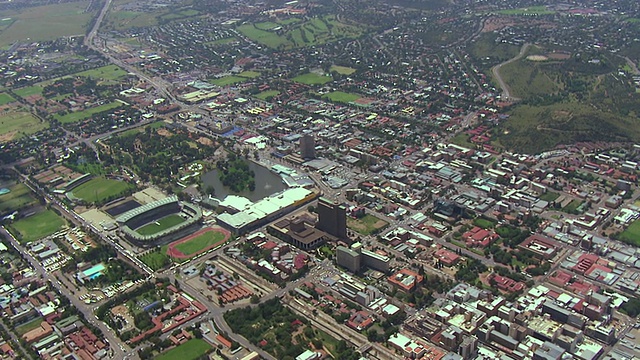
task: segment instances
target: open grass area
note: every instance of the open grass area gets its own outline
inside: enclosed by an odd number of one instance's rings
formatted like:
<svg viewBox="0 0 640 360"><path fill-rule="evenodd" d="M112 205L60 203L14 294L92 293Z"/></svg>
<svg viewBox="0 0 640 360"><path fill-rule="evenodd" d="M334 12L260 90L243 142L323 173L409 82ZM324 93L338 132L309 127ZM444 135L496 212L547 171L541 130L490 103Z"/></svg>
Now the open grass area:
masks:
<svg viewBox="0 0 640 360"><path fill-rule="evenodd" d="M179 244L174 247L185 255L189 255L194 254L208 247L221 243L225 238L225 233L216 230L212 230L204 233L185 242Z"/></svg>
<svg viewBox="0 0 640 360"><path fill-rule="evenodd" d="M206 354L213 347L205 341L201 339L192 339L179 346L170 350L163 354L155 358L155 360L195 360Z"/></svg>
<svg viewBox="0 0 640 360"><path fill-rule="evenodd" d="M24 98L29 96L36 95L42 95L44 89L40 86L35 85L33 86L29 86L13 90L13 93L16 95Z"/></svg>
<svg viewBox="0 0 640 360"><path fill-rule="evenodd" d="M342 66L334 65L330 67L330 72L336 71L338 74L346 75L350 75L357 71L356 70L350 67L348 67Z"/></svg>
<svg viewBox="0 0 640 360"><path fill-rule="evenodd" d="M238 76L231 75L215 79L211 79L207 82L221 87L243 82L247 80L246 78Z"/></svg>
<svg viewBox="0 0 640 360"><path fill-rule="evenodd" d="M3 105L16 101L11 95L4 93L0 93L0 105Z"/></svg>
<svg viewBox="0 0 640 360"><path fill-rule="evenodd" d="M485 218L478 217L478 218L473 219L473 223L474 225L484 229L490 229L495 227L497 223L498 222Z"/></svg>
<svg viewBox="0 0 640 360"><path fill-rule="evenodd" d="M240 73L239 72L238 76L246 78L256 78L260 76L261 74L260 72L254 71L244 71Z"/></svg>
<svg viewBox="0 0 640 360"><path fill-rule="evenodd" d="M520 50L520 46L500 42L496 42L499 36L497 33L491 32L489 33L482 33L472 42L468 46L469 51L475 58L479 59L487 64L486 67L487 69L492 66L512 58L518 54Z"/></svg>
<svg viewBox="0 0 640 360"><path fill-rule="evenodd" d="M539 198L544 201L551 202L555 201L559 196L560 198L560 193L553 192L551 191L547 191L546 193L542 194Z"/></svg>
<svg viewBox="0 0 640 360"><path fill-rule="evenodd" d="M177 225L186 221L182 217L176 214L171 214L152 223L147 224L135 230L140 234L143 235L152 235Z"/></svg>
<svg viewBox="0 0 640 360"><path fill-rule="evenodd" d="M31 42L52 40L63 36L82 35L86 33L87 27L94 13L86 12L87 6L87 1L79 1L49 5L32 7L28 7L16 11L12 10L2 11L1 18L11 18L14 20L11 24L0 32L0 47L6 47L18 41L29 41Z"/></svg>
<svg viewBox="0 0 640 360"><path fill-rule="evenodd" d="M619 236L619 240L637 247L640 247L640 220L636 220L624 230Z"/></svg>
<svg viewBox="0 0 640 360"><path fill-rule="evenodd" d="M94 79L111 80L117 80L127 76L128 72L124 70L116 65L107 65L99 68L88 70L76 73L75 76L90 77Z"/></svg>
<svg viewBox="0 0 640 360"><path fill-rule="evenodd" d="M2 143L18 139L48 128L49 124L41 121L29 112L19 110L13 111L9 111L1 115L0 116L0 143Z"/></svg>
<svg viewBox="0 0 640 360"><path fill-rule="evenodd" d="M561 209L562 211L567 213L574 214L578 211L577 210L583 202L581 200L575 199L571 201L571 202Z"/></svg>
<svg viewBox="0 0 640 360"><path fill-rule="evenodd" d="M280 91L276 90L267 90L265 91L261 92L255 96L260 99L265 100L278 95L280 94Z"/></svg>
<svg viewBox="0 0 640 360"><path fill-rule="evenodd" d="M164 246L158 250L160 251L153 251L146 254L142 256L140 256L140 260L145 264L155 271L163 268L171 262L170 258L166 253L166 246Z"/></svg>
<svg viewBox="0 0 640 360"><path fill-rule="evenodd" d="M363 218L356 219L349 217L347 219L347 224L348 228L357 232L363 235L369 235L381 230L390 224L389 223L370 214L366 214Z"/></svg>
<svg viewBox="0 0 640 360"><path fill-rule="evenodd" d="M66 221L52 210L46 210L19 220L9 225L9 228L12 233L20 242L25 243L31 242L48 236L62 229L66 225Z"/></svg>
<svg viewBox="0 0 640 360"><path fill-rule="evenodd" d="M271 48L277 48L280 46L286 46L290 43L286 39L273 32L268 31L257 28L250 24L246 24L238 27L237 30L245 36L252 40Z"/></svg>
<svg viewBox="0 0 640 360"><path fill-rule="evenodd" d="M42 317L38 317L34 319L15 328L15 332L16 332L18 336L21 336L28 332L37 328L40 327L41 323L42 323L43 319Z"/></svg>
<svg viewBox="0 0 640 360"><path fill-rule="evenodd" d="M10 192L6 194L0 196L0 214L10 213L19 209L36 204L38 202L31 191L26 185L22 184L16 184L16 185L9 187Z"/></svg>
<svg viewBox="0 0 640 360"><path fill-rule="evenodd" d="M333 80L332 79L332 78L327 76L319 75L315 73L309 73L301 75L300 75L293 78L292 81L308 85L319 85L327 83Z"/></svg>
<svg viewBox="0 0 640 360"><path fill-rule="evenodd" d="M73 196L83 200L89 203L100 203L110 199L114 199L133 187L134 186L123 181L114 180L101 177L96 177L77 187L72 192Z"/></svg>
<svg viewBox="0 0 640 360"><path fill-rule="evenodd" d="M507 9L498 11L499 14L504 15L514 15L521 16L528 15L526 16L537 15L551 15L556 13L555 11L547 9L546 6L534 6L525 8L511 9Z"/></svg>
<svg viewBox="0 0 640 360"><path fill-rule="evenodd" d="M325 98L329 100L334 102L345 103L349 103L357 100L361 98L361 96L357 94L348 93L340 91L333 91L323 96L323 98Z"/></svg>
<svg viewBox="0 0 640 360"><path fill-rule="evenodd" d="M527 60L525 55L524 58L502 66L500 70L501 75L511 91L513 96L525 99L557 93L565 87L559 77L559 73L553 68L554 64L550 64L545 62L539 62ZM530 50L526 56L535 54L537 50Z"/></svg>
<svg viewBox="0 0 640 360"><path fill-rule="evenodd" d="M239 40L238 39L237 37L227 37L229 38L224 38L215 40L207 43L209 45L221 45L228 44Z"/></svg>
<svg viewBox="0 0 640 360"><path fill-rule="evenodd" d="M83 111L73 112L61 116L55 113L54 117L63 124L71 123L87 119L93 115L106 111L118 108L124 105L120 102L116 101L109 103L98 106L97 107L89 108Z"/></svg>

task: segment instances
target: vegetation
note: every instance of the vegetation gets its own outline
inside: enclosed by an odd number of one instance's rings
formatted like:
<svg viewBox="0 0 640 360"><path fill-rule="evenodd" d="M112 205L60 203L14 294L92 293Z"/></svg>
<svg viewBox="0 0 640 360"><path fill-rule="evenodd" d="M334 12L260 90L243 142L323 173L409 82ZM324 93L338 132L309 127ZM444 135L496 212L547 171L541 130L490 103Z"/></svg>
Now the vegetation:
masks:
<svg viewBox="0 0 640 360"><path fill-rule="evenodd" d="M640 247L640 220L636 220L627 227L618 237L619 240L637 247Z"/></svg>
<svg viewBox="0 0 640 360"><path fill-rule="evenodd" d="M489 229L494 228L497 223L496 221L488 218L480 217L478 217L473 219L473 223L474 225L484 229Z"/></svg>
<svg viewBox="0 0 640 360"><path fill-rule="evenodd" d="M332 81L332 78L327 76L319 75L315 73L308 73L306 74L300 75L293 78L292 80L299 83L310 85L321 85L326 83Z"/></svg>
<svg viewBox="0 0 640 360"><path fill-rule="evenodd" d="M226 76L219 78L214 79L210 79L209 82L215 85L223 87L224 86L231 85L242 82L246 81L247 79L243 77L230 75L231 76Z"/></svg>
<svg viewBox="0 0 640 360"><path fill-rule="evenodd" d="M172 227L184 222L185 221L179 214L173 214L162 218L152 223L147 224L135 230L140 234L143 235L150 235L155 234Z"/></svg>
<svg viewBox="0 0 640 360"><path fill-rule="evenodd" d="M555 11L547 9L546 6L540 5L542 6L534 6L523 8L502 10L498 11L499 14L504 15L516 15L520 16L543 15L551 15L555 14Z"/></svg>
<svg viewBox="0 0 640 360"><path fill-rule="evenodd" d="M340 91L334 91L332 92L327 94L322 97L334 102L347 103L349 103L357 100L362 97L361 96L357 94L348 93Z"/></svg>
<svg viewBox="0 0 640 360"><path fill-rule="evenodd" d="M337 72L338 74L345 75L350 75L357 71L356 70L356 69L350 67L335 65L334 65L330 67L330 72Z"/></svg>
<svg viewBox="0 0 640 360"><path fill-rule="evenodd" d="M66 224L65 220L52 210L46 210L21 219L11 224L9 228L14 236L24 243L32 242L50 235L62 229Z"/></svg>
<svg viewBox="0 0 640 360"><path fill-rule="evenodd" d="M130 193L135 187L135 186L126 182L101 177L97 177L86 182L73 189L72 193L74 197L78 198L88 203L102 204L115 199L126 193Z"/></svg>
<svg viewBox="0 0 640 360"><path fill-rule="evenodd" d="M189 340L183 344L175 348L170 350L154 359L159 360L174 360L178 359L183 360L195 360L208 353L212 348L205 340L199 339L194 338Z"/></svg>
<svg viewBox="0 0 640 360"><path fill-rule="evenodd" d="M267 90L257 94L256 97L262 100L267 100L267 101L276 96L280 94L280 91L276 90Z"/></svg>
<svg viewBox="0 0 640 360"><path fill-rule="evenodd" d="M54 118L63 124L76 122L82 120L89 118L93 115L98 114L112 110L123 106L122 102L114 101L115 102L108 103L94 107L86 109L82 111L72 112L63 115L55 114Z"/></svg>
<svg viewBox="0 0 640 360"><path fill-rule="evenodd" d="M157 248L152 251L140 256L140 260L150 268L155 271L163 268L171 263L170 257L166 253L167 249L166 245L160 248Z"/></svg>
<svg viewBox="0 0 640 360"><path fill-rule="evenodd" d="M226 160L220 160L216 163L219 173L219 178L223 185L229 188L236 193L241 192L246 189L253 192L255 189L255 173L250 169L248 164L246 161L232 153L229 153Z"/></svg>
<svg viewBox="0 0 640 360"><path fill-rule="evenodd" d="M363 235L368 235L375 234L389 225L389 223L370 214L366 214L363 218L356 219L349 217L347 219L347 227Z"/></svg>
<svg viewBox="0 0 640 360"><path fill-rule="evenodd" d="M19 139L45 129L49 126L47 123L41 121L30 113L25 111L22 109L13 109L15 110L10 110L0 115L0 143Z"/></svg>
<svg viewBox="0 0 640 360"><path fill-rule="evenodd" d="M11 95L4 93L0 93L0 107L1 105L5 105L7 104L15 101L15 100Z"/></svg>
<svg viewBox="0 0 640 360"><path fill-rule="evenodd" d="M621 311L633 318L637 318L640 314L640 299L635 297L632 297L620 307Z"/></svg>
<svg viewBox="0 0 640 360"><path fill-rule="evenodd" d="M9 187L10 192L0 196L0 215L8 213L36 204L37 200L31 191L26 185L22 184L17 184Z"/></svg>
<svg viewBox="0 0 640 360"><path fill-rule="evenodd" d="M202 250L212 246L220 244L225 239L226 235L225 233L216 230L212 230L204 233L185 242L175 245L175 248L181 252L185 255L189 255L194 254Z"/></svg>

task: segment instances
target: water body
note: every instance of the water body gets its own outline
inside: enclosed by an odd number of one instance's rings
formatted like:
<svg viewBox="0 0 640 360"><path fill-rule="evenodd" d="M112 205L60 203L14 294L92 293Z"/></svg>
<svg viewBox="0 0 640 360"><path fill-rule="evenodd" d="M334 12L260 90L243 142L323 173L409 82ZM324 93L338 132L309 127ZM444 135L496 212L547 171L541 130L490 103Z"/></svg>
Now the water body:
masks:
<svg viewBox="0 0 640 360"><path fill-rule="evenodd" d="M218 173L218 169L215 169L202 175L203 187L213 186L215 190L215 197L222 200L229 194L237 195L245 197L254 202L281 191L287 188L279 176L268 169L253 162L248 162L250 169L254 171L256 187L254 191L245 190L239 193L235 193L229 188L224 186L219 179Z"/></svg>

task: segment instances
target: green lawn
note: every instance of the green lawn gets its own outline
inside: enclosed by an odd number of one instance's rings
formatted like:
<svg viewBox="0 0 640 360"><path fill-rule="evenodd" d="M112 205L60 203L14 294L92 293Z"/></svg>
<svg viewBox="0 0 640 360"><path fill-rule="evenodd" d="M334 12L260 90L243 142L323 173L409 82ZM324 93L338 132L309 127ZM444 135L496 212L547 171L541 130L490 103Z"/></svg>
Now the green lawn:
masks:
<svg viewBox="0 0 640 360"><path fill-rule="evenodd" d="M46 210L41 212L19 220L10 225L9 228L15 237L24 243L32 242L50 235L60 230L65 226L66 222L64 219L51 210Z"/></svg>
<svg viewBox="0 0 640 360"><path fill-rule="evenodd" d="M246 78L256 78L260 76L261 74L260 72L254 71L244 71L240 73L239 72L238 76Z"/></svg>
<svg viewBox="0 0 640 360"><path fill-rule="evenodd" d="M559 196L560 198L560 193L553 192L551 191L547 191L546 193L542 194L539 198L544 201L551 202L555 201Z"/></svg>
<svg viewBox="0 0 640 360"><path fill-rule="evenodd" d="M15 100L11 95L4 93L0 93L0 105L4 105L15 101Z"/></svg>
<svg viewBox="0 0 640 360"><path fill-rule="evenodd" d="M0 214L9 213L20 209L24 207L33 205L37 203L37 200L27 186L23 184L18 184L8 188L12 191L11 192L0 196Z"/></svg>
<svg viewBox="0 0 640 360"><path fill-rule="evenodd" d="M310 85L319 85L327 83L333 80L332 79L332 78L327 76L319 75L315 73L309 73L301 75L300 75L293 78L292 81L300 83Z"/></svg>
<svg viewBox="0 0 640 360"><path fill-rule="evenodd" d="M222 242L225 238L225 234L221 232L215 230L211 230L204 233L188 241L179 244L174 247L185 255L189 255L194 254L204 249Z"/></svg>
<svg viewBox="0 0 640 360"><path fill-rule="evenodd" d="M276 96L280 94L280 91L276 90L266 90L256 95L257 98L264 100L268 99L268 98Z"/></svg>
<svg viewBox="0 0 640 360"><path fill-rule="evenodd" d="M215 40L208 43L208 44L213 45L222 45L230 43L239 40L235 37L227 37L229 38L224 38Z"/></svg>
<svg viewBox="0 0 640 360"><path fill-rule="evenodd" d="M92 115L120 107L123 105L122 103L116 101L109 103L77 112L72 112L65 115L61 116L57 114L53 116L62 124L75 122L86 119L92 116Z"/></svg>
<svg viewBox="0 0 640 360"><path fill-rule="evenodd" d="M72 195L89 203L99 203L110 199L114 199L134 186L124 181L113 180L102 177L96 177L79 186L72 190Z"/></svg>
<svg viewBox="0 0 640 360"><path fill-rule="evenodd" d="M141 261L155 271L163 268L168 265L171 261L169 257L166 253L166 246L164 246L158 251L153 251L142 256L140 258Z"/></svg>
<svg viewBox="0 0 640 360"><path fill-rule="evenodd" d="M582 203L582 201L577 199L574 199L567 205L563 208L561 210L564 212L571 213L571 214L575 213Z"/></svg>
<svg viewBox="0 0 640 360"><path fill-rule="evenodd" d="M497 223L498 222L494 221L484 218L479 218L481 217L473 219L473 223L474 225L484 229L489 229L494 228Z"/></svg>
<svg viewBox="0 0 640 360"><path fill-rule="evenodd" d="M363 235L369 235L384 228L389 225L389 223L370 214L368 214L363 217L364 218L356 219L349 217L347 219L347 227Z"/></svg>
<svg viewBox="0 0 640 360"><path fill-rule="evenodd" d="M87 1L79 1L42 6L28 7L18 10L8 10L2 12L2 17L15 19L16 20L0 32L0 47L6 47L18 41L28 41L32 42L53 40L62 36L81 35L85 34L89 23L94 14L91 12L85 12L87 5Z"/></svg>
<svg viewBox="0 0 640 360"><path fill-rule="evenodd" d="M15 328L15 332L20 336L21 336L28 332L37 328L39 328L44 318L38 317L34 319Z"/></svg>
<svg viewBox="0 0 640 360"><path fill-rule="evenodd" d="M238 27L237 30L250 39L271 48L276 48L281 45L286 46L290 43L284 38L275 33L257 28L250 24L246 24Z"/></svg>
<svg viewBox="0 0 640 360"><path fill-rule="evenodd" d="M623 232L620 234L619 239L624 242L635 246L640 248L640 220L636 220Z"/></svg>
<svg viewBox="0 0 640 360"><path fill-rule="evenodd" d="M225 76L221 78L214 79L210 79L208 82L210 83L221 87L230 85L243 82L247 80L247 79L243 77L230 75L231 76Z"/></svg>
<svg viewBox="0 0 640 360"><path fill-rule="evenodd" d="M182 217L176 214L172 214L161 219L155 222L147 224L135 230L140 234L143 235L152 235L177 225L185 221Z"/></svg>
<svg viewBox="0 0 640 360"><path fill-rule="evenodd" d="M329 100L334 102L345 103L349 103L357 100L361 98L361 96L357 94L348 93L340 91L335 91L327 94L322 97L325 98Z"/></svg>
<svg viewBox="0 0 640 360"><path fill-rule="evenodd" d="M526 99L556 93L564 88L560 76L553 66L557 65L544 62L538 62L527 60L526 57L505 65L500 68L500 73L506 83L511 91L513 96ZM532 55L538 52L533 46L526 55Z"/></svg>
<svg viewBox="0 0 640 360"><path fill-rule="evenodd" d="M89 77L94 79L111 80L117 80L127 76L128 72L124 70L116 65L109 65L98 68L84 71L74 74L74 76Z"/></svg>
<svg viewBox="0 0 640 360"><path fill-rule="evenodd" d="M330 72L336 71L334 72L336 72L343 75L350 75L356 71L357 70L349 67L334 65L332 67L331 65Z"/></svg>
<svg viewBox="0 0 640 360"><path fill-rule="evenodd" d="M35 85L37 86L29 86L13 90L13 91L16 95L24 98L29 96L36 95L42 95L43 91L43 87Z"/></svg>
<svg viewBox="0 0 640 360"><path fill-rule="evenodd" d="M183 344L164 353L155 358L155 360L195 360L206 354L213 347L205 341L201 339L191 339Z"/></svg>
<svg viewBox="0 0 640 360"><path fill-rule="evenodd" d="M49 124L41 121L29 112L23 111L9 111L0 116L0 143L15 140L48 128Z"/></svg>
<svg viewBox="0 0 640 360"><path fill-rule="evenodd" d="M500 10L498 13L504 15L548 15L555 14L555 11L546 9L546 6L532 6L532 7L513 9Z"/></svg>

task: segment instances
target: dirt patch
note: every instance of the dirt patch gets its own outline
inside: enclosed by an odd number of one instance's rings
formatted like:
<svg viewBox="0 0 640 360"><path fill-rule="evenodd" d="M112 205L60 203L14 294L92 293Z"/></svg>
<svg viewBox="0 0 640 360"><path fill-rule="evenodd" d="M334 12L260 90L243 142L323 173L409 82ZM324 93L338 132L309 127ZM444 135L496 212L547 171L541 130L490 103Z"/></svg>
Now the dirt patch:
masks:
<svg viewBox="0 0 640 360"><path fill-rule="evenodd" d="M13 140L17 134L19 132L15 131L14 131L3 134L0 134L0 143L8 142Z"/></svg>
<svg viewBox="0 0 640 360"><path fill-rule="evenodd" d="M543 55L530 55L526 57L527 60L532 61L538 62L543 61L547 61L548 59L548 57Z"/></svg>

